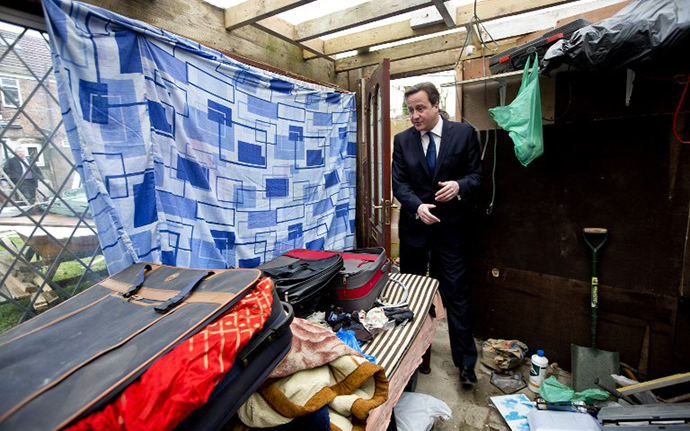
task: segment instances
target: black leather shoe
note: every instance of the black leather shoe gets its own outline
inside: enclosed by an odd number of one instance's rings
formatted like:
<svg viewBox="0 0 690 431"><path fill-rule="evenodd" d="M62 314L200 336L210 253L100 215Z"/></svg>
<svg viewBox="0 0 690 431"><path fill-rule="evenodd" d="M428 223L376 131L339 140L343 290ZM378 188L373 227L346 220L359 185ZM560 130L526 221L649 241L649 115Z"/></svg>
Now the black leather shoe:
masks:
<svg viewBox="0 0 690 431"><path fill-rule="evenodd" d="M460 383L464 385L468 385L475 386L478 382L476 375L474 371L473 367L464 367L460 369Z"/></svg>

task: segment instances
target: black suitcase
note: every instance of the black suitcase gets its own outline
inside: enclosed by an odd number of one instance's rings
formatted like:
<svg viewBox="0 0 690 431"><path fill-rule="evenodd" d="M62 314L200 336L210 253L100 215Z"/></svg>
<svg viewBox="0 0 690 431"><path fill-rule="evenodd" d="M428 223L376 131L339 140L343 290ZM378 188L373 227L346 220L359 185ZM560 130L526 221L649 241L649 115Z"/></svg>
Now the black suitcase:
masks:
<svg viewBox="0 0 690 431"><path fill-rule="evenodd" d="M261 331L254 335L247 346L238 354L232 367L228 373L215 387L208 401L177 426L177 431L197 430L201 431L222 429L239 408L258 387L268 375L290 350L292 338L292 334L289 327L294 317L291 305L280 301L274 288L271 314Z"/></svg>
<svg viewBox="0 0 690 431"><path fill-rule="evenodd" d="M387 258L385 249L378 247L341 251L291 250L284 255L299 258L323 259L339 254L343 259L343 266L336 276L330 281L327 292L323 297L320 309L327 309L331 306L341 307L345 313L360 310L368 311L374 304L388 280L391 261Z"/></svg>
<svg viewBox="0 0 690 431"><path fill-rule="evenodd" d="M520 70L524 69L527 59L536 52L542 60L545 52L552 44L561 39L568 38L577 30L591 23L584 19L578 19L574 21L557 28L545 34L539 38L494 55L489 58L489 67L492 74L496 74Z"/></svg>
<svg viewBox="0 0 690 431"><path fill-rule="evenodd" d="M264 275L273 278L280 299L291 304L297 317L306 317L314 311L321 298L325 294L331 280L336 276L343 266L343 258L336 254L328 257L311 259L301 257L293 250L287 252L280 256L257 267Z"/></svg>
<svg viewBox="0 0 690 431"><path fill-rule="evenodd" d="M43 430L58 429L106 404L110 399L147 369L155 360L198 331L241 299L258 282L260 271L253 269L229 270L195 270L138 263L102 281L67 301L0 336L0 430Z"/></svg>

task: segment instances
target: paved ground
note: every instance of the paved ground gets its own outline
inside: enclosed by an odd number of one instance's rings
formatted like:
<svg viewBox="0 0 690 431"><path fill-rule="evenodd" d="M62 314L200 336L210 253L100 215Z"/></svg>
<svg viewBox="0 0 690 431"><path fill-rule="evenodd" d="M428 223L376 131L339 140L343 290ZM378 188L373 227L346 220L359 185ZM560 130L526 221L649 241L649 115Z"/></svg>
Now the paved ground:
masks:
<svg viewBox="0 0 690 431"><path fill-rule="evenodd" d="M478 362L475 370L479 381L477 385L470 389L463 389L459 382L458 370L452 363L446 322L444 318L439 324L432 346L431 366L432 370L429 375L419 374L417 384L416 392L428 394L445 401L453 412L452 417L449 421L436 420L433 431L463 430L470 431L509 431L509 427L491 404L489 397L504 395L499 389L491 384L490 379L491 374L488 368ZM568 385L570 377L568 373L560 371L558 379ZM528 376L528 367L526 363L519 369L527 382ZM519 392L526 394L530 399L534 399L534 394L529 389L525 388Z"/></svg>

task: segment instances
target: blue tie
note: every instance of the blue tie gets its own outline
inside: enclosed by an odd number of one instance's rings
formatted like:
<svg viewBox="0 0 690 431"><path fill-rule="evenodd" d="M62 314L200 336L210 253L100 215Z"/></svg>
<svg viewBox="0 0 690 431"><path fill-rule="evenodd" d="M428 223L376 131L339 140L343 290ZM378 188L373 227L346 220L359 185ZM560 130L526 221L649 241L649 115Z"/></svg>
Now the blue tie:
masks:
<svg viewBox="0 0 690 431"><path fill-rule="evenodd" d="M426 156L426 160L430 175L433 177L435 172L436 162L436 147L434 139L432 133L428 131L427 135L429 136L429 144L427 150Z"/></svg>

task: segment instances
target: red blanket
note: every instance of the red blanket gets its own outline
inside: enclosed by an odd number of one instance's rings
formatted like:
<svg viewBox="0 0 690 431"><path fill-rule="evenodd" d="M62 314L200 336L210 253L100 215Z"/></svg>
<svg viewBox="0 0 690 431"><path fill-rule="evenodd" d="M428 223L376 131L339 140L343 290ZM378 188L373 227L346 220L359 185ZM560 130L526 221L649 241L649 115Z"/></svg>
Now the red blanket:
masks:
<svg viewBox="0 0 690 431"><path fill-rule="evenodd" d="M135 381L124 390L117 399L103 409L88 416L67 429L71 431L104 430L139 430L146 431L169 430L206 402L217 383L225 376L232 366L236 355L248 342L255 333L261 330L271 313L272 297L270 279L262 279L255 288L225 314L198 333L156 361Z"/></svg>

